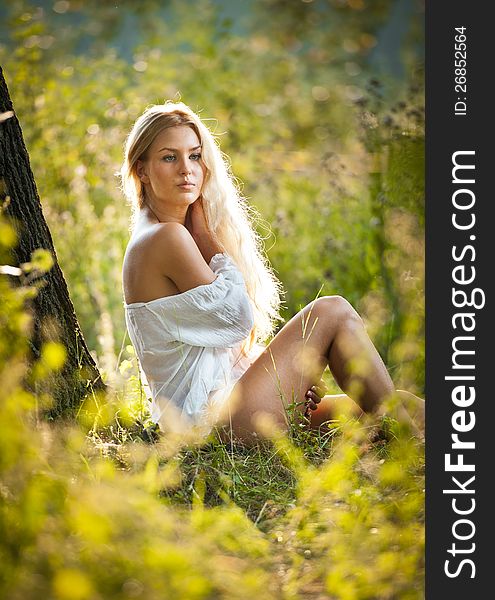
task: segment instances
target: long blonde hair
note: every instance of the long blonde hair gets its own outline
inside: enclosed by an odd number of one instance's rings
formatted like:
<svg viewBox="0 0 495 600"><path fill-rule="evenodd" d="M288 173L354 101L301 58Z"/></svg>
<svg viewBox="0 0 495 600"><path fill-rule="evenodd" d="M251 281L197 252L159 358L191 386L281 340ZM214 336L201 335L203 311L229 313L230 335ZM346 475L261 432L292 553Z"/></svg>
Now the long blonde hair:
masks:
<svg viewBox="0 0 495 600"><path fill-rule="evenodd" d="M202 159L206 168L206 173L202 190L203 205L208 225L242 273L253 308L254 326L242 349L246 354L256 341L262 342L272 335L277 321L283 321L279 313L281 301L282 286L272 270L264 253L262 239L253 227L258 215L241 194L226 157L221 151L214 135L195 113L183 102L169 102L151 106L137 119L128 136L125 145L125 158L120 172L122 189L132 208L131 229L133 228L140 210L146 202L145 189L137 173L137 161L145 159L147 150L160 132L169 127L184 125L191 127L197 135L202 147Z"/></svg>

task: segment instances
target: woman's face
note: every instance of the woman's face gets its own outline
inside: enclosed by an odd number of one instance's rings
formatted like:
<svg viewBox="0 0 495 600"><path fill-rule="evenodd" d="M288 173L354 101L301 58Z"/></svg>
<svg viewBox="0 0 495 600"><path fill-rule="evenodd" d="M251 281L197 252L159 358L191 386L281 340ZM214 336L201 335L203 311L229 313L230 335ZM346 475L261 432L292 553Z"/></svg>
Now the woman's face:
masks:
<svg viewBox="0 0 495 600"><path fill-rule="evenodd" d="M155 203L172 207L186 207L193 203L200 195L206 171L201 155L200 140L191 127L182 125L168 128L159 133L148 150L146 160L138 162L138 174L146 189L147 197Z"/></svg>

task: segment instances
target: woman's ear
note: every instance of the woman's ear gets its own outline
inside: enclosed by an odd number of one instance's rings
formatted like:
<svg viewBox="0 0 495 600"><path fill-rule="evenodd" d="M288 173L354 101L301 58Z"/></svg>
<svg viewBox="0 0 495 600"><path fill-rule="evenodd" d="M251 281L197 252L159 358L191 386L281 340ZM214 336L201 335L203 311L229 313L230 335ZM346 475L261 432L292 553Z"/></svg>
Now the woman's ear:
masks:
<svg viewBox="0 0 495 600"><path fill-rule="evenodd" d="M149 178L146 172L146 167L145 163L141 160L137 160L137 172L138 176L142 183L148 184L149 182Z"/></svg>

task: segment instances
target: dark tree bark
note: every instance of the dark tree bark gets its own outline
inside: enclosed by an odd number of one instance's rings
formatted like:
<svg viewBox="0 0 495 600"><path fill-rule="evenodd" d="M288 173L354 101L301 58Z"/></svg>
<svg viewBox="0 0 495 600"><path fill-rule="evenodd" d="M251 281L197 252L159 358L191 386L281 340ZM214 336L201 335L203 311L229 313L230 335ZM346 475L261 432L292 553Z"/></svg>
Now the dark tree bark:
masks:
<svg viewBox="0 0 495 600"><path fill-rule="evenodd" d="M43 342L50 340L62 342L67 350L67 359L63 369L49 378L49 391L56 403L48 411L51 416L67 414L80 405L82 400L90 392L106 389L95 363L89 352L80 329L61 268L58 263L51 235L44 216L18 118L14 114L0 123L0 190L2 204L6 205L3 211L15 229L18 237L18 245L12 251L12 259L17 266L30 261L34 249L47 249L54 259L54 266L41 277L41 286L30 307L33 317L33 329L30 343L33 361L39 358ZM2 70L0 66L0 115L14 110Z"/></svg>

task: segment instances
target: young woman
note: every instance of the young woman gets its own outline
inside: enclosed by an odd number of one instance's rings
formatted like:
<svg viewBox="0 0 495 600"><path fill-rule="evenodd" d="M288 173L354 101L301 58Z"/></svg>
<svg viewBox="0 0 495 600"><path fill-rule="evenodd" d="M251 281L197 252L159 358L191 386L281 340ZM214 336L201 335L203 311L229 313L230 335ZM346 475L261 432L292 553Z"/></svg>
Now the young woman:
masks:
<svg viewBox="0 0 495 600"><path fill-rule="evenodd" d="M123 281L125 316L129 334L152 394L152 418L165 431L201 426L208 430L215 424L225 426L230 434L247 441L259 427L259 416L268 414L274 427L286 427L288 405L310 415L311 426L318 427L347 405L359 412L377 412L383 400L396 392L382 360L367 335L361 318L346 300L338 296L321 297L306 306L278 331L266 348L261 343L272 334L279 317L281 287L262 253L262 244L253 227L249 207L241 195L213 135L197 115L183 103L166 103L149 107L135 123L127 139L121 175L123 191L133 206L132 233L124 258ZM345 395L325 396L319 379L327 364Z"/></svg>

